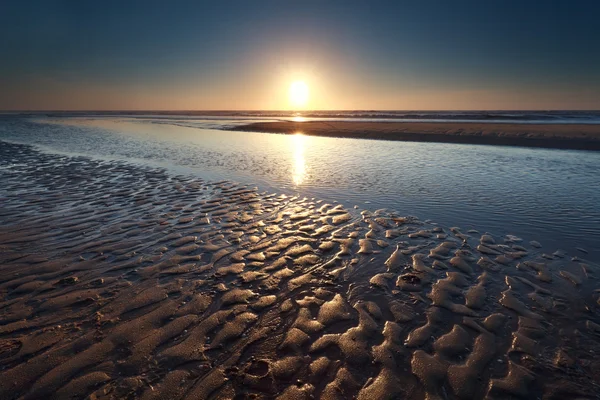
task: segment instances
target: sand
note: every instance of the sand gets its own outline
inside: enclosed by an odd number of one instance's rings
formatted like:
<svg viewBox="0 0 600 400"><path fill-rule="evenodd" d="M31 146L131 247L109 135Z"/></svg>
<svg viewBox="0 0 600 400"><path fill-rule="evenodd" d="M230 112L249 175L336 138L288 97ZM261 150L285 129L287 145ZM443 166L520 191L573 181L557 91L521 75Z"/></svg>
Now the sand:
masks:
<svg viewBox="0 0 600 400"><path fill-rule="evenodd" d="M598 394L600 382L600 335L598 265L543 246L543 237L533 244L513 236L495 237L485 232L445 227L385 210L350 210L318 200L259 192L255 188L224 182L209 182L127 164L45 154L26 146L0 142L0 399L137 398L144 399L317 398L332 399L451 398L590 398Z"/></svg>
<svg viewBox="0 0 600 400"><path fill-rule="evenodd" d="M591 150L600 150L600 125L572 124L524 124L502 123L461 123L451 122L445 123L407 122L334 122L312 121L298 122L286 121L253 123L232 128L233 130L291 134L299 132L307 135L346 138L388 140L401 141L434 142L501 145Z"/></svg>

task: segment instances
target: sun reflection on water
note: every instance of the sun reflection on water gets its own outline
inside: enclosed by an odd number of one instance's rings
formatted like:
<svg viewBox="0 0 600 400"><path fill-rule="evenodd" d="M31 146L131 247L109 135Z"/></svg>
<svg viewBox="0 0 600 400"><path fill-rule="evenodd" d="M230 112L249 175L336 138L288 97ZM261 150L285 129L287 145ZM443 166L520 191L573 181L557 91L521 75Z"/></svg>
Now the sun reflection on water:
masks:
<svg viewBox="0 0 600 400"><path fill-rule="evenodd" d="M293 183L297 186L301 185L304 181L306 176L306 163L304 155L306 138L307 137L300 132L296 132L292 137L291 143L293 147L292 172L292 179Z"/></svg>

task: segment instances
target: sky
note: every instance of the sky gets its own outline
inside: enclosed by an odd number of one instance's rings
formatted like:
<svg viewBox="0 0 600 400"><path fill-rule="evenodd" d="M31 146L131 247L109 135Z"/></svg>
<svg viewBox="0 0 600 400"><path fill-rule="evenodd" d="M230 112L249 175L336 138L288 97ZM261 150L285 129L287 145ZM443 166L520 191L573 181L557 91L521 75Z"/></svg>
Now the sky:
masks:
<svg viewBox="0 0 600 400"><path fill-rule="evenodd" d="M0 110L283 110L293 108L287 90L294 81L304 81L310 90L306 109L439 110L600 109L600 1L459 0L419 1L273 1L261 0L227 1L111 1L3 0L0 4Z"/></svg>

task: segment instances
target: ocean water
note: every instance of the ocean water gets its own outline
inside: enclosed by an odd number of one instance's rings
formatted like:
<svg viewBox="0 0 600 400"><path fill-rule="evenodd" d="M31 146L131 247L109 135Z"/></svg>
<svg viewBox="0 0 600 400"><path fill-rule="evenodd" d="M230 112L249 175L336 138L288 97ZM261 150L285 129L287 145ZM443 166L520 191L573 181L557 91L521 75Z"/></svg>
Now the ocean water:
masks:
<svg viewBox="0 0 600 400"><path fill-rule="evenodd" d="M517 122L524 123L575 123L596 124L600 123L600 112L596 111L374 111L357 110L353 111L319 111L305 112L300 115L310 118L350 118L392 120L406 121L407 120L428 122L433 121L461 121L505 123ZM285 117L286 113L279 113L275 115Z"/></svg>
<svg viewBox="0 0 600 400"><path fill-rule="evenodd" d="M249 120L257 121L262 119L277 120L287 120L300 118L304 120L360 121L380 121L391 122L395 121L414 122L463 122L520 123L585 124L600 124L600 110L582 111L478 111L408 111L344 110L340 111L305 111L301 112L279 111L178 111L164 112L132 111L80 112L52 112L48 113L30 112L0 112L0 116L19 116L80 117L84 116L103 117L116 117L123 116L140 119L150 118L156 121L178 121L184 124L197 120L227 122L235 124Z"/></svg>
<svg viewBox="0 0 600 400"><path fill-rule="evenodd" d="M557 249L595 261L600 261L600 154L596 152L438 143L395 142L313 137L300 134L281 135L222 130L221 128L262 120L295 118L300 116L256 112L182 115L137 113L133 115L80 113L41 115L6 114L0 117L0 140L32 144L45 151L107 159L126 160L135 163L164 167L178 174L187 174L213 180L228 180L255 185L264 190L316 198L369 209L385 208L435 222L447 227L458 226L465 231L473 229L499 236L509 234L540 242L550 253ZM599 123L600 116L594 112L534 113L441 113L373 112L363 111L304 114L301 118L368 119L469 120L538 121Z"/></svg>

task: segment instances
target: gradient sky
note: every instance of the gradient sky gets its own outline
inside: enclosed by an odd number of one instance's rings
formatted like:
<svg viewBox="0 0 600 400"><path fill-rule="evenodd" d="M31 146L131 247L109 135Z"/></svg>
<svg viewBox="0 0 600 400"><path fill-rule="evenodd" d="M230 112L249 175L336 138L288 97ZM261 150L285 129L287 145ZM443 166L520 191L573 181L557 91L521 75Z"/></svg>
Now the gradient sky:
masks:
<svg viewBox="0 0 600 400"><path fill-rule="evenodd" d="M304 80L310 87L310 109L390 109L413 110L504 109L600 109L600 1L529 1L525 0L431 1L226 1L21 1L5 0L0 3L0 109L103 110L135 109L174 110L289 109L287 90L293 80Z"/></svg>

